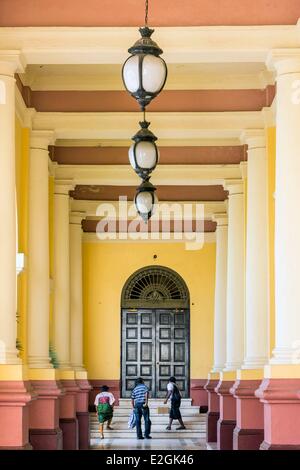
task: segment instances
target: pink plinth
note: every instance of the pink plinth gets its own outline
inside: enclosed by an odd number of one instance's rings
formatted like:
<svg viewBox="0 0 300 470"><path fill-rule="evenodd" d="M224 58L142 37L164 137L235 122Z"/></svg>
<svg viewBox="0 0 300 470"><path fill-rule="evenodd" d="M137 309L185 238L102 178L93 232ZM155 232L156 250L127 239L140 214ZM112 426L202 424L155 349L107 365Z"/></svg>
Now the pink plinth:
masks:
<svg viewBox="0 0 300 470"><path fill-rule="evenodd" d="M231 395L230 390L234 383L233 381L220 381L215 389L220 398L220 416L217 425L217 446L218 450L233 450L233 432L236 425L236 407L235 398Z"/></svg>
<svg viewBox="0 0 300 470"><path fill-rule="evenodd" d="M30 387L30 383L22 381L0 381L0 449L30 449L32 448L29 442L29 421L28 404L34 396L34 394Z"/></svg>
<svg viewBox="0 0 300 470"><path fill-rule="evenodd" d="M205 386L207 382L207 379L191 379L190 386L190 396L192 399L192 404L195 406L199 406L200 410L200 412L207 412L208 408L208 400L207 393L205 389Z"/></svg>
<svg viewBox="0 0 300 470"><path fill-rule="evenodd" d="M255 394L262 401L264 408L264 427L265 429L264 440L260 447L261 450L300 450L300 379L264 379Z"/></svg>
<svg viewBox="0 0 300 470"><path fill-rule="evenodd" d="M63 433L63 450L79 450L79 436L78 421L76 413L77 403L77 395L80 391L80 388L75 380L61 380L60 382L64 393L60 396L59 419L60 427Z"/></svg>
<svg viewBox="0 0 300 470"><path fill-rule="evenodd" d="M206 428L206 438L207 442L217 442L217 425L219 418L220 414L219 395L214 391L217 386L219 381L217 380L208 380L204 388L206 389L208 396L208 408Z"/></svg>
<svg viewBox="0 0 300 470"><path fill-rule="evenodd" d="M263 405L255 395L255 392L262 382L259 380L237 380L230 391L236 400L236 426L233 435L233 450L258 450L264 438L264 414Z"/></svg>
<svg viewBox="0 0 300 470"><path fill-rule="evenodd" d="M78 422L79 442L79 450L87 450L89 447L89 414L88 410L89 402L89 393L92 387L87 380L76 380L79 390L76 395L76 414Z"/></svg>
<svg viewBox="0 0 300 470"><path fill-rule="evenodd" d="M62 432L59 426L59 398L62 394L62 391L59 385L59 383L54 380L37 380L31 381L31 385L36 394L36 399L32 401L29 407L29 416L30 442L35 450L62 450Z"/></svg>

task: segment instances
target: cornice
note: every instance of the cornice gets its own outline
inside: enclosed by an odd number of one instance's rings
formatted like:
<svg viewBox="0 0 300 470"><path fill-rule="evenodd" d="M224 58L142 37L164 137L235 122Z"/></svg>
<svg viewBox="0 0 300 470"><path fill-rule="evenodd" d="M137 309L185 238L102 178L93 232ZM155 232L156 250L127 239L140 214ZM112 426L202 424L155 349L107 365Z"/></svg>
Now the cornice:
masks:
<svg viewBox="0 0 300 470"><path fill-rule="evenodd" d="M116 240L106 239L103 240L98 238L96 233L89 233L85 232L87 233L83 233L83 243L102 243L100 244L107 243L124 243L124 244L128 243L132 244L139 243L155 243L159 244L164 243L179 243L185 245L192 245L196 242L190 241L191 242L177 240L172 237L164 240L161 233L153 233L155 239L150 239L146 240L140 239L135 240L129 239L125 240L119 239ZM216 243L216 232L210 232L208 233L203 233L203 239L204 243ZM201 249L201 244L198 248Z"/></svg>
<svg viewBox="0 0 300 470"><path fill-rule="evenodd" d="M240 169L239 165L159 165L153 175L151 180L154 185L207 185L222 184L224 179L234 179L240 177ZM64 180L72 178L75 186L76 184L89 185L138 185L140 180L136 174L132 171L130 165L57 165L55 171L56 178Z"/></svg>
<svg viewBox="0 0 300 470"><path fill-rule="evenodd" d="M156 27L155 32L155 39L160 45L164 51L164 59L169 63L222 62L266 62L268 51L275 48L280 44L282 48L297 46L299 42L299 28L295 25L287 26L279 25L271 26L227 26L189 27ZM135 42L137 32L135 27L5 27L0 29L0 40L2 49L22 50L25 61L29 64L98 64L102 63L111 64L122 64L128 55L126 46Z"/></svg>
<svg viewBox="0 0 300 470"><path fill-rule="evenodd" d="M244 129L255 129L264 127L263 115L261 111L251 111L248 112L149 112L146 117L151 123L151 131L159 133L160 139L217 139L231 139L238 138ZM33 128L37 130L55 130L58 139L109 139L130 140L130 136L136 132L137 123L140 119L140 113L126 112L118 113L112 112L104 113L59 113L37 112L33 119Z"/></svg>
<svg viewBox="0 0 300 470"><path fill-rule="evenodd" d="M164 201L159 203L162 207L162 204L166 205L170 207L175 204L182 207L187 204L194 206L197 204L202 204L204 207L204 215L205 219L211 219L215 213L221 213L226 211L226 206L225 202L221 201L183 201ZM71 199L71 211L73 212L80 213L84 212L86 217L96 217L98 207L103 201L77 200ZM111 205L114 209L116 214L120 213L119 212L119 201L105 201L105 204ZM132 201L128 201L128 205L132 204Z"/></svg>

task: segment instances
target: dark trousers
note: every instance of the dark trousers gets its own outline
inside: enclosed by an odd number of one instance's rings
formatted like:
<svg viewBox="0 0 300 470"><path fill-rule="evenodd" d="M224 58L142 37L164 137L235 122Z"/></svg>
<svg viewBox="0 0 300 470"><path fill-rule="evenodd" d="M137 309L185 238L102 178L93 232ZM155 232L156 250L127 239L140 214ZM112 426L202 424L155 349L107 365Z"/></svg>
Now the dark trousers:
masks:
<svg viewBox="0 0 300 470"><path fill-rule="evenodd" d="M151 430L151 425L149 407L145 407L141 404L137 404L134 409L136 420L136 427L137 437L139 438L143 437L142 432L141 424L141 420L142 416L144 417L145 427L145 437L149 437Z"/></svg>

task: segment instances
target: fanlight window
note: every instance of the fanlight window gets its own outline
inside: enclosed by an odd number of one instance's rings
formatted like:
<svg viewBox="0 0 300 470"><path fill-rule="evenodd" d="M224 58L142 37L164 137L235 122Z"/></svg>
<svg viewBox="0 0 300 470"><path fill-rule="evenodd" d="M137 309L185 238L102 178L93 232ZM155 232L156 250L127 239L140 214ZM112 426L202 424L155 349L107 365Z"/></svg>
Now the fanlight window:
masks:
<svg viewBox="0 0 300 470"><path fill-rule="evenodd" d="M131 276L124 287L122 298L122 307L141 307L160 306L162 307L167 305L181 307L188 306L189 296L187 288L184 282L180 276L172 270L162 267L155 266L155 267L144 268Z"/></svg>

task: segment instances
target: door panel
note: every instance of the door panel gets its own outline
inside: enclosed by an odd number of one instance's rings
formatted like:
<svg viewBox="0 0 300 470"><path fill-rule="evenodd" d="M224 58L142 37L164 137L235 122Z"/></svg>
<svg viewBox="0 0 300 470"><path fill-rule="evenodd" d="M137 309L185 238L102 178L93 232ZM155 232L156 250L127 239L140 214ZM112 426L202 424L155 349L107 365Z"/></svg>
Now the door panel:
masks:
<svg viewBox="0 0 300 470"><path fill-rule="evenodd" d="M140 376L144 378L146 384L149 388L152 397L155 395L155 347L153 343L155 336L155 311L149 310L139 310L133 311L123 310L122 315L122 397L131 397L131 392L135 385L136 378Z"/></svg>
<svg viewBox="0 0 300 470"><path fill-rule="evenodd" d="M174 374L183 397L188 397L189 391L189 311L173 309L139 309L134 311L122 310L122 397L130 397L131 391L135 384L135 379L140 376L144 378L145 384L149 387L151 397L165 397L168 378Z"/></svg>
<svg viewBox="0 0 300 470"><path fill-rule="evenodd" d="M158 309L156 312L156 348L157 352L156 357L156 397L160 398L165 397L168 380L170 376L175 376L177 380L177 384L181 392L183 397L188 397L189 391L189 310L182 310L178 311L177 309L163 310Z"/></svg>

